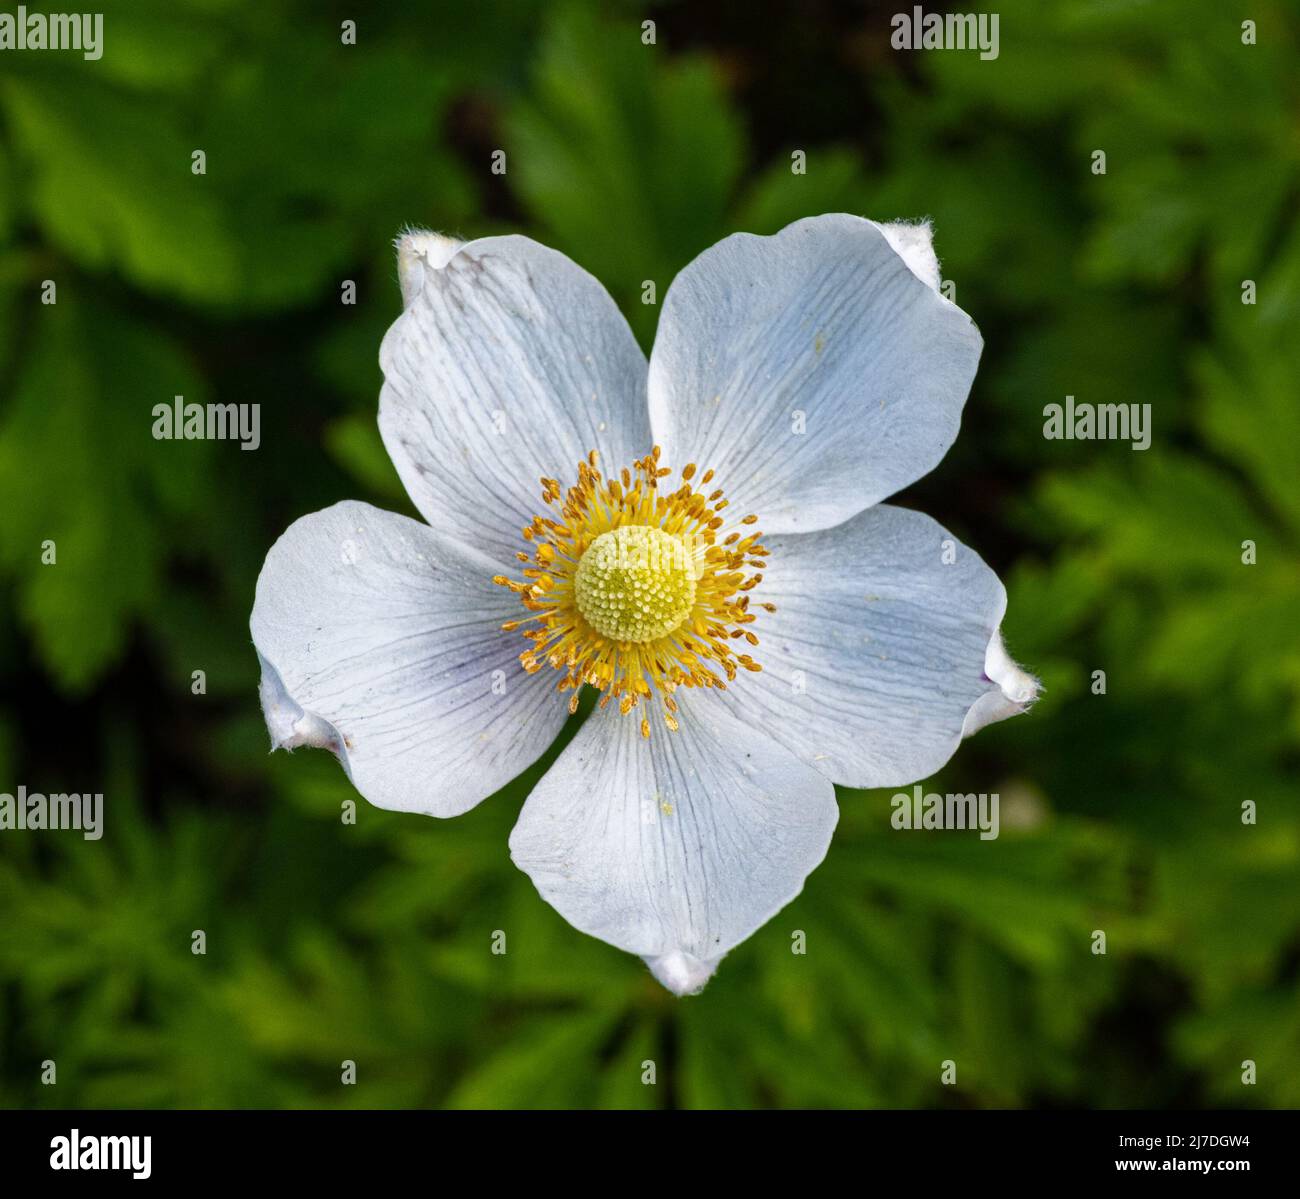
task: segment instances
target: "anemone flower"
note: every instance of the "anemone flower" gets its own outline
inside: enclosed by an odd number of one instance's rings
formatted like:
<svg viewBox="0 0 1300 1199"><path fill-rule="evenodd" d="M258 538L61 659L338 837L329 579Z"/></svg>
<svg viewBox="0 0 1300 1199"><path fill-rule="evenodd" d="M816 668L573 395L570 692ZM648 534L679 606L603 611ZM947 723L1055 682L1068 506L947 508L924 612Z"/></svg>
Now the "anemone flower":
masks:
<svg viewBox="0 0 1300 1199"><path fill-rule="evenodd" d="M398 239L398 271L405 308L381 344L380 434L422 522L348 501L298 519L271 548L259 579L250 625L262 667L261 700L274 747L321 746L334 751L357 790L375 806L449 818L473 807L537 760L577 708L583 684L600 693L591 713L527 799L509 840L512 859L573 927L644 958L657 979L677 995L699 991L725 955L794 898L827 851L838 814L834 787L902 786L934 773L975 729L1025 709L1038 685L1006 655L1000 631L1006 592L991 568L926 515L879 502L933 469L954 440L983 343L971 319L942 294L929 225L891 224L835 214L798 221L770 238L736 233L699 255L671 285L648 362L608 292L566 256L519 235L459 242L424 232Z"/></svg>

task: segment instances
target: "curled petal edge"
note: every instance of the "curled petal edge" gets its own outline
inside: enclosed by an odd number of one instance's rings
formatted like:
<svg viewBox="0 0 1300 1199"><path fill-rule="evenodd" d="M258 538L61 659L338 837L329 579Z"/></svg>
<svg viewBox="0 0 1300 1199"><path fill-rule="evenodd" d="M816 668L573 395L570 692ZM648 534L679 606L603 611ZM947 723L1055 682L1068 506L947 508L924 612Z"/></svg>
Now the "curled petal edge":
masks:
<svg viewBox="0 0 1300 1199"><path fill-rule="evenodd" d="M961 737L968 737L987 725L1023 713L1038 699L1042 689L1041 681L1021 668L1007 653L1000 627L994 631L986 651L984 675L999 687L997 691L991 690L977 700L968 711L963 723Z"/></svg>
<svg viewBox="0 0 1300 1199"><path fill-rule="evenodd" d="M441 270L465 242L426 230L411 229L395 239L398 275L404 308L408 308L423 286L426 270Z"/></svg>
<svg viewBox="0 0 1300 1199"><path fill-rule="evenodd" d="M268 731L271 735L272 751L283 749L290 751L304 746L327 749L334 753L350 776L343 739L333 724L302 708L287 691L277 669L259 652L258 656L261 672L259 695Z"/></svg>
<svg viewBox="0 0 1300 1199"><path fill-rule="evenodd" d="M940 294L941 278L940 269L933 243L933 227L928 219L913 221L901 221L886 223L876 223L891 248L898 254L913 273L933 291Z"/></svg>

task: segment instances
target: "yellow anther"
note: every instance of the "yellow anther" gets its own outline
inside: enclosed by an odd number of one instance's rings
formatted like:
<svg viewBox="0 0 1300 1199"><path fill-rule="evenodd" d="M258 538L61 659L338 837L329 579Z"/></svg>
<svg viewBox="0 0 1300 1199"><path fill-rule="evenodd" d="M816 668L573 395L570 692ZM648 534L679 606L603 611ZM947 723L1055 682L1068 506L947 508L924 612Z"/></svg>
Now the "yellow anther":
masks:
<svg viewBox="0 0 1300 1199"><path fill-rule="evenodd" d="M569 712L575 712L583 683L602 690L601 709L615 699L623 715L658 695L668 730L679 729L678 705L671 695L679 686L724 690L740 669L757 672L762 667L731 647L738 640L755 646L759 639L745 627L755 620L747 593L761 582L762 573L746 571L766 566L760 533L721 532L725 526L755 525L756 515L731 523L721 514L727 506L721 487L704 494L715 473L707 469L694 487L697 465L689 462L676 489L658 483L673 472L659 463L662 453L659 447L606 481L594 451L578 464L576 485L564 490L557 479L541 476L542 497L553 516L537 516L522 531L528 553L519 553L525 583L494 575L493 581L515 592L529 615L502 626L528 639L531 647L519 656L522 667L533 674L546 665L563 672L556 689L566 693ZM651 722L643 716L638 727L643 737L650 737ZM773 604L755 605L774 612Z"/></svg>

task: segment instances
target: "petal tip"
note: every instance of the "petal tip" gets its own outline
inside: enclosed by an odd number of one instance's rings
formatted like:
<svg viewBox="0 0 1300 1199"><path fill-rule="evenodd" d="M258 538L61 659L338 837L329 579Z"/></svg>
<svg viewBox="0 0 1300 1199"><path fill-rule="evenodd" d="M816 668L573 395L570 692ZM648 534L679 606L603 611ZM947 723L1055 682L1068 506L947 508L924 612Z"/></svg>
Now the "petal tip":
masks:
<svg viewBox="0 0 1300 1199"><path fill-rule="evenodd" d="M986 652L984 672L989 681L997 685L998 691L991 690L979 698L966 715L962 730L962 738L968 737L987 725L1022 713L1036 702L1042 691L1042 682L1019 665L1007 654L1000 627L994 631Z"/></svg>
<svg viewBox="0 0 1300 1199"><path fill-rule="evenodd" d="M421 229L407 229L395 239L394 244L397 254L398 275L404 307L409 307L422 288L426 271L444 268L464 242L444 235Z"/></svg>
<svg viewBox="0 0 1300 1199"><path fill-rule="evenodd" d="M877 224L879 229L892 249L899 255L915 276L938 294L941 281L939 264L933 243L933 226L927 217L916 221L903 221Z"/></svg>
<svg viewBox="0 0 1300 1199"><path fill-rule="evenodd" d="M666 954L644 958L652 974L663 986L677 997L699 994L716 971L719 959L705 962L679 949Z"/></svg>

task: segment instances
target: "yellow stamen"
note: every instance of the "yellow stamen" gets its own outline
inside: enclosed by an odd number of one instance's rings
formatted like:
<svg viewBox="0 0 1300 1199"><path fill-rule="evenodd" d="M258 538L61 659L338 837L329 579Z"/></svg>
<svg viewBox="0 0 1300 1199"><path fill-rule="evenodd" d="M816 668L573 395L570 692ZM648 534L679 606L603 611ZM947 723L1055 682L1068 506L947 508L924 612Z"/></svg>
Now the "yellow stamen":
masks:
<svg viewBox="0 0 1300 1199"><path fill-rule="evenodd" d="M579 688L586 682L604 693L600 707L615 699L624 716L655 693L663 704L665 725L675 732L679 723L672 693L678 686L725 689L741 670L762 669L746 654L736 654L729 643L735 638L756 646L759 639L747 626L757 618L749 610L749 591L762 581L762 573L745 574L746 568L767 567L759 533L731 532L719 543L727 503L720 488L707 495L691 486L697 466L688 464L675 491L660 483L673 472L660 464L661 449L657 448L609 481L601 475L595 450L577 465L577 484L564 492L556 479L540 477L541 498L554 515L537 517L521 532L533 555L521 554L523 583L498 575L492 581L517 593L529 615L502 627L520 630L531 646L519 656L524 669L532 674L548 664L563 673L556 690L573 692L567 705L576 712ZM702 488L712 482L714 471L706 469L698 484ZM641 718L641 736L650 737L650 720ZM754 525L758 518L750 514L737 524Z"/></svg>

